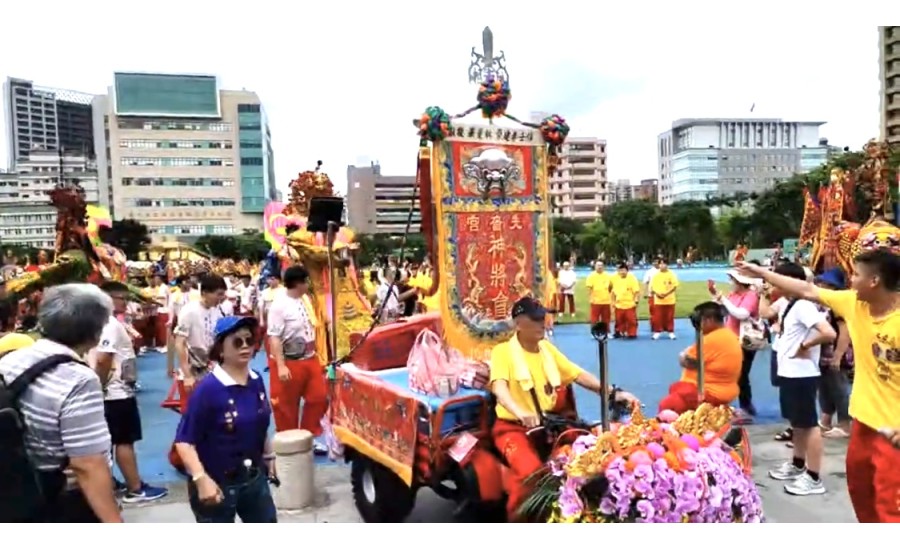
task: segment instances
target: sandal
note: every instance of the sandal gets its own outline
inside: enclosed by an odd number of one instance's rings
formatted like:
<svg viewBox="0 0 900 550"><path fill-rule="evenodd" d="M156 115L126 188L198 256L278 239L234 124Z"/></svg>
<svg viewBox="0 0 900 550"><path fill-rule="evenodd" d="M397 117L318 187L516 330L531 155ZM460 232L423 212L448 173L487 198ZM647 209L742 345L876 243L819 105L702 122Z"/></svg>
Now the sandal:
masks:
<svg viewBox="0 0 900 550"><path fill-rule="evenodd" d="M774 438L777 441L784 442L792 440L793 433L791 428L788 428L783 431L775 435Z"/></svg>

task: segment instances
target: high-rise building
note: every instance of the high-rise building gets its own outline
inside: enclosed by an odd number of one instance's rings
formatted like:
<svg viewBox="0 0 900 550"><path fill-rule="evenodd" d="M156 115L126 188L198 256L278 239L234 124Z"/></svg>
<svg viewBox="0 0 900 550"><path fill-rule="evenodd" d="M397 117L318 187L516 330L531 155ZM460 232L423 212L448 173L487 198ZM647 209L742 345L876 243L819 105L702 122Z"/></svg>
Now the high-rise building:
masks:
<svg viewBox="0 0 900 550"><path fill-rule="evenodd" d="M819 129L825 122L792 122L779 119L683 119L673 122L672 127L658 136L659 203L666 204L682 200L704 200L712 196L760 192L795 173L804 173L825 163L829 154L828 142L819 138Z"/></svg>
<svg viewBox="0 0 900 550"><path fill-rule="evenodd" d="M369 167L347 166L347 212L348 224L357 232L369 234L385 234L399 236L405 233L410 214L410 208L413 209L410 229L412 233L419 233L421 224L421 214L416 192L416 176L382 176L380 165L374 161Z"/></svg>
<svg viewBox="0 0 900 550"><path fill-rule="evenodd" d="M94 151L91 109L92 95L74 91L35 86L31 81L9 77L3 85L3 99L6 122L5 132L7 139L9 168L13 169L19 160L27 160L31 151L52 151L56 153L62 150L64 155L92 156Z"/></svg>
<svg viewBox="0 0 900 550"><path fill-rule="evenodd" d="M86 201L90 204L98 204L98 177L96 163L88 156L68 155L59 156L56 151L32 151L27 158L19 158L14 171L0 173L0 241L41 248L53 248L56 234L57 209L50 204L49 192L58 184L78 184L84 189Z"/></svg>
<svg viewBox="0 0 900 550"><path fill-rule="evenodd" d="M629 179L619 179L614 183L610 184L609 202L612 203L628 201L633 199L633 187Z"/></svg>
<svg viewBox="0 0 900 550"><path fill-rule="evenodd" d="M895 146L900 144L900 26L880 26L879 31L879 69L881 86L880 103L881 138Z"/></svg>
<svg viewBox="0 0 900 550"><path fill-rule="evenodd" d="M644 200L652 202L658 202L659 181L656 179L642 179L639 184L634 187L633 194L633 198L639 200Z"/></svg>
<svg viewBox="0 0 900 550"><path fill-rule="evenodd" d="M600 209L610 202L607 178L607 164L606 141L598 138L569 137L560 150L560 164L557 171L550 176L550 192L552 207L552 215L588 221L596 219L600 213Z"/></svg>
<svg viewBox="0 0 900 550"><path fill-rule="evenodd" d="M155 240L190 239L209 234L226 235L240 233L245 229L262 229L263 212L267 202L277 198L271 137L265 113L259 98L255 92L220 90L215 76L194 75L117 73L108 94L94 100L94 123L97 158L100 168L101 203L109 208L114 219L132 218L147 225Z"/></svg>

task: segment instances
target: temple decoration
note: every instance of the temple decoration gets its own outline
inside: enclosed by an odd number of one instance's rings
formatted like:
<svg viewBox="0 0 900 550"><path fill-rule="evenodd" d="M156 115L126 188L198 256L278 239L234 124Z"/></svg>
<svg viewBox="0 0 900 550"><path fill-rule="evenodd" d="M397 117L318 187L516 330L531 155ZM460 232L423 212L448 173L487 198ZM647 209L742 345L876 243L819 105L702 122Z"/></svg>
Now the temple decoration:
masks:
<svg viewBox="0 0 900 550"><path fill-rule="evenodd" d="M485 357L493 346L513 334L509 310L514 302L527 294L545 301L545 281L550 268L549 207L548 176L559 164L558 155L569 133L569 126L560 115L551 115L538 122L523 122L508 113L511 91L503 51L496 56L491 28L484 28L481 53L473 49L468 79L479 84L476 105L452 117L439 107L431 106L414 122L420 139L417 180L422 217L421 228L434 269L431 288L424 291L425 296L439 295L442 326L447 344L474 357ZM478 110L489 122L488 126L462 123L460 119ZM518 123L519 128L505 128L492 124L500 117Z"/></svg>
<svg viewBox="0 0 900 550"><path fill-rule="evenodd" d="M97 216L92 223L83 189L76 182L55 186L49 193L51 203L57 210L56 235L53 262L46 264L39 269L27 272L5 282L6 299L23 299L34 295L39 289L68 282L85 281L98 283L105 280L113 280L123 282L127 281L126 258L122 251L95 238L92 232L104 223L104 213L99 210L91 210L90 214ZM139 290L131 289L136 300L141 301Z"/></svg>
<svg viewBox="0 0 900 550"><path fill-rule="evenodd" d="M350 334L365 331L372 323L371 307L359 287L353 256L358 248L354 232L349 227L341 227L336 234L333 249L333 263L336 267L335 279L336 289L330 288L328 273L328 252L324 233L313 233L307 230L307 219L311 199L318 197L335 197L333 182L325 172L321 170L323 162L319 161L315 170L301 173L291 182L289 204L270 202L264 211L264 230L266 238L272 247L264 266L261 280L265 280L266 273L280 272L290 265L302 263L310 273L310 290L315 299L315 309L319 319L317 339L319 357L327 358L327 328L330 323L329 313L333 299L337 318L337 354L340 358L350 351Z"/></svg>
<svg viewBox="0 0 900 550"><path fill-rule="evenodd" d="M525 514L550 515L550 522L567 523L755 523L764 521L761 499L750 472L749 457L742 455L723 441L722 436L729 430L732 413L730 408L702 404L694 411L689 411L667 422L644 418L638 408L629 423L615 426L609 432L585 434L577 438L572 445L562 447L543 473L538 475L535 492L523 505Z"/></svg>
<svg viewBox="0 0 900 550"><path fill-rule="evenodd" d="M849 171L836 167L831 170L829 182L814 193L811 189L804 190L804 213L798 245L811 247L810 265L816 270L826 270L838 266L849 275L854 271L853 260L861 251L877 248L885 248L900 254L900 230L889 221L893 219L892 201L889 183L891 175L888 165L889 148L886 143L871 141L866 145L864 162L855 170ZM858 191L870 206L869 212L859 212L855 198Z"/></svg>

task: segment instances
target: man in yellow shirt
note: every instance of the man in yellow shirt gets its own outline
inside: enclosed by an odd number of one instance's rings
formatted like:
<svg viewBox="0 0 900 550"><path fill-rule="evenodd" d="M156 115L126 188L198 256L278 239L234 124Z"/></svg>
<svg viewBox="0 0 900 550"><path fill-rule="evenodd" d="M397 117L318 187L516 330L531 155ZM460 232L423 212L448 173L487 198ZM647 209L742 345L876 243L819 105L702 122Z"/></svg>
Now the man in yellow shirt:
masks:
<svg viewBox="0 0 900 550"><path fill-rule="evenodd" d="M845 320L854 350L855 378L850 399L850 416L854 419L846 459L846 467L848 490L859 523L900 523L900 450L892 446L889 437L900 422L900 257L885 249L876 249L864 252L855 258L854 272L851 278L851 290L836 291L820 288L811 283L782 276L754 264L742 261L738 267L743 274L761 278L786 294L818 302L832 309L835 315Z"/></svg>
<svg viewBox="0 0 900 550"><path fill-rule="evenodd" d="M618 265L617 275L612 277L612 302L615 308L615 332L614 337L619 337L633 339L637 337L638 324L637 313L637 306L640 300L640 284L637 278L630 272L627 264L623 262Z"/></svg>
<svg viewBox="0 0 900 550"><path fill-rule="evenodd" d="M635 402L634 396L615 388L602 390L599 380L570 361L544 337L544 326L547 310L531 297L523 297L514 304L512 313L517 335L493 348L490 363L491 389L497 400L496 412L497 418L492 431L494 442L510 467L514 487L510 487L507 510L511 521L518 519L517 511L528 494L528 478L545 464L546 457L540 457L527 434L528 430L541 425L544 413L573 408L574 403L567 402L571 384L575 383L593 392L610 391L610 401Z"/></svg>
<svg viewBox="0 0 900 550"><path fill-rule="evenodd" d="M605 265L601 260L594 263L595 270L587 278L585 284L589 294L590 312L590 321L591 325L595 324L599 321L609 324L611 320L611 298L612 276L605 272Z"/></svg>
<svg viewBox="0 0 900 550"><path fill-rule="evenodd" d="M666 259L659 258L658 263L658 271L652 278L648 286L653 300L653 308L651 312L651 321L652 339L658 340L662 332L667 332L673 341L676 337L674 331L674 321L675 315L676 293L679 283L677 276L669 269Z"/></svg>

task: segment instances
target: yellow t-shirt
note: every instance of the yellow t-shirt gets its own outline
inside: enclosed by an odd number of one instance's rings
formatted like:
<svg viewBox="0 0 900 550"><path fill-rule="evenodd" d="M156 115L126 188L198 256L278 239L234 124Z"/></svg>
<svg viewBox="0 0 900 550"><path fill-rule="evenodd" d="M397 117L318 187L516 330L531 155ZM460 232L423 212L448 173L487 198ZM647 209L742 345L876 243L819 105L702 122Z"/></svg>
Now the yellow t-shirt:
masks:
<svg viewBox="0 0 900 550"><path fill-rule="evenodd" d="M835 315L844 319L849 330L855 361L855 378L850 398L850 416L873 429L896 427L900 419L900 311L895 311L882 318L873 318L866 303L858 300L856 292L851 290L839 291L819 289L820 302L834 311Z"/></svg>
<svg viewBox="0 0 900 550"><path fill-rule="evenodd" d="M504 380L508 383L511 396L518 406L524 410L535 412L534 402L530 390L525 391L517 381L511 379L515 370L512 367L514 360L511 346L508 341L499 344L493 348L490 361L490 381ZM523 355L527 364L542 411L552 411L556 404L556 390L547 392L548 381L544 370L540 353L531 353L523 350ZM554 359L563 386L571 385L583 370L566 358L558 349L546 341L546 345ZM498 403L496 407L497 417L501 419L515 421L516 417L504 407Z"/></svg>
<svg viewBox="0 0 900 550"><path fill-rule="evenodd" d="M676 305L676 292L673 292L664 298L660 298L659 295L678 288L679 282L676 275L671 270L658 272L651 280L650 285L650 290L653 295L655 305Z"/></svg>
<svg viewBox="0 0 900 550"><path fill-rule="evenodd" d="M593 271L587 278L585 284L589 292L589 298L590 304L597 305L609 305L611 302L611 295L610 288L612 284L612 279L611 275L605 272L599 272Z"/></svg>
<svg viewBox="0 0 900 550"><path fill-rule="evenodd" d="M637 307L637 301L640 291L640 283L632 273L628 273L624 277L617 275L611 276L612 282L612 291L615 301L615 308L625 310Z"/></svg>
<svg viewBox="0 0 900 550"><path fill-rule="evenodd" d="M0 355L4 354L31 346L35 341L33 338L25 334L19 333L8 333L0 339Z"/></svg>

